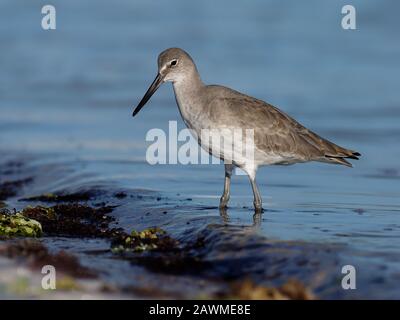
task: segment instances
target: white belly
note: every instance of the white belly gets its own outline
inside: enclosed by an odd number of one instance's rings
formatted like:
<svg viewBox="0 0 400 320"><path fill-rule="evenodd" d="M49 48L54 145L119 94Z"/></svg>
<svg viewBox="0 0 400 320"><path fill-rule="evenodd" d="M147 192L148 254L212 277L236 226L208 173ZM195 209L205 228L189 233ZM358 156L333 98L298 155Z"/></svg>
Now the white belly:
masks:
<svg viewBox="0 0 400 320"><path fill-rule="evenodd" d="M195 105L191 102L185 100L185 95L176 96L179 109L182 117L186 125L190 130L204 150L213 156L222 160L227 164L233 164L244 169L248 168L252 170L258 166L255 162L255 155L256 149L254 146L254 137L247 138L247 132L241 128L232 127L218 123L214 123L207 113L202 111L203 109Z"/></svg>

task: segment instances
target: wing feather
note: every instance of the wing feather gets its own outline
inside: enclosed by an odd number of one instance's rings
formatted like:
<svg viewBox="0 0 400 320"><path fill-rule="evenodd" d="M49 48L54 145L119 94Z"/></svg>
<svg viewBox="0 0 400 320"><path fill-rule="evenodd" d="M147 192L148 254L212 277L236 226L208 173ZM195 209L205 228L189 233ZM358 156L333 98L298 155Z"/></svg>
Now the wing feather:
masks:
<svg viewBox="0 0 400 320"><path fill-rule="evenodd" d="M277 155L298 161L309 161L313 160L350 165L344 158L350 158L357 159L358 153L354 151L343 148L325 139L305 127L285 113L272 105L265 102L240 93L236 91L226 88L222 95L220 89L217 96L210 101L210 114L214 115L215 121L220 122L222 118L226 119L227 125L255 130L255 142L256 148L266 153Z"/></svg>

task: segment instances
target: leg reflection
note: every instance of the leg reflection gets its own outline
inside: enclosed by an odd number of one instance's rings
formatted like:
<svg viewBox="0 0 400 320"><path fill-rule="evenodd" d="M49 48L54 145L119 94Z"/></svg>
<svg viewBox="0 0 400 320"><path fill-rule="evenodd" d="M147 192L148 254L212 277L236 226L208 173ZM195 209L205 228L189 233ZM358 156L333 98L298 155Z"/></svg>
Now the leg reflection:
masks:
<svg viewBox="0 0 400 320"><path fill-rule="evenodd" d="M261 227L263 213L258 211L259 210L255 210L255 212L253 216L253 222L252 227L256 228L257 229ZM230 223L230 219L227 208L225 207L221 208L220 206L219 210L221 218L224 224L228 224Z"/></svg>
<svg viewBox="0 0 400 320"><path fill-rule="evenodd" d="M229 217L228 213L227 212L227 207L220 207L219 209L220 215L222 219L222 221L226 224L228 224L230 220Z"/></svg>
<svg viewBox="0 0 400 320"><path fill-rule="evenodd" d="M256 210L253 216L253 227L259 229L261 226L262 221L262 217L263 213Z"/></svg>

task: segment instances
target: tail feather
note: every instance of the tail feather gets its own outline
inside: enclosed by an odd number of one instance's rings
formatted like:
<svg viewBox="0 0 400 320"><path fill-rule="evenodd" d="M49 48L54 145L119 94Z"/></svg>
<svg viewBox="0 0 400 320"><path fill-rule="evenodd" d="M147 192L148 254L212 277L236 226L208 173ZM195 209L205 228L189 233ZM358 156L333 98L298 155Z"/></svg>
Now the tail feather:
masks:
<svg viewBox="0 0 400 320"><path fill-rule="evenodd" d="M352 167L352 164L345 159L359 160L359 158L362 155L358 152L344 148L332 142L321 137L315 133L307 129L303 130L300 136L308 146L313 146L313 154L312 159L318 161L324 162L333 163L344 165Z"/></svg>

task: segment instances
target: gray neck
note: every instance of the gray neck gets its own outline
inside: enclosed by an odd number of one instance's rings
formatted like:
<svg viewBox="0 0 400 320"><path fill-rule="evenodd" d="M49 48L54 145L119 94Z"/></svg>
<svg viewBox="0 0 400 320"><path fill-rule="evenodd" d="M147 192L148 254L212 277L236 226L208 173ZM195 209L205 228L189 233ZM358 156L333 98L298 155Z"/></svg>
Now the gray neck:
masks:
<svg viewBox="0 0 400 320"><path fill-rule="evenodd" d="M202 95L201 96L201 92L204 87L204 85L199 76L197 72L194 72L173 83L173 86L177 103L180 110L182 116L185 122L191 122L191 119L195 118L201 112L201 108L202 104L200 100Z"/></svg>

